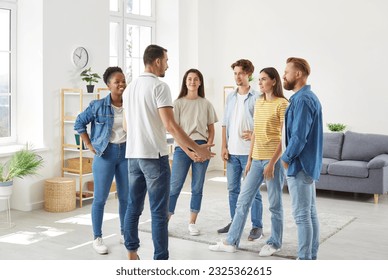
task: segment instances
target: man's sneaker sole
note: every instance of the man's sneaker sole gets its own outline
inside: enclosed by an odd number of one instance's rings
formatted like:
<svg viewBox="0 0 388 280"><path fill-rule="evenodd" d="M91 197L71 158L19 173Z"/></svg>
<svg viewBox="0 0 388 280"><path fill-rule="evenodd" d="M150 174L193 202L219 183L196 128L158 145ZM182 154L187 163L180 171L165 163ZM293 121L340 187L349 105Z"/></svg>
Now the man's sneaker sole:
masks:
<svg viewBox="0 0 388 280"><path fill-rule="evenodd" d="M249 235L248 240L249 241L260 240L264 235L262 234L260 237L256 238L250 237Z"/></svg>

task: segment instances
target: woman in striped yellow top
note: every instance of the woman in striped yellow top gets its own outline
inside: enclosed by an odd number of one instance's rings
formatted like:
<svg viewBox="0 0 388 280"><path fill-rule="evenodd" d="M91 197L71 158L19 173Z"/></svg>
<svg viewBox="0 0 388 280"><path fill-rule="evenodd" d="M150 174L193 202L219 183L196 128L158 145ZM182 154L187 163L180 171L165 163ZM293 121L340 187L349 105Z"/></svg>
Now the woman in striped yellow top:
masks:
<svg viewBox="0 0 388 280"><path fill-rule="evenodd" d="M270 256L274 253L279 251L282 245L283 223L282 189L284 181L284 171L279 159L281 155L281 135L285 111L288 105L288 101L284 96L280 76L275 68L270 67L260 70L259 84L262 95L256 102L254 112L254 132L252 136L250 153L246 167L246 177L243 183L241 191L237 201L236 212L226 240L219 242L215 245L208 246L210 250L217 251L235 252L240 240L245 224L249 210L256 193L264 180L266 180L271 216L271 235L266 244L261 250L259 256Z"/></svg>

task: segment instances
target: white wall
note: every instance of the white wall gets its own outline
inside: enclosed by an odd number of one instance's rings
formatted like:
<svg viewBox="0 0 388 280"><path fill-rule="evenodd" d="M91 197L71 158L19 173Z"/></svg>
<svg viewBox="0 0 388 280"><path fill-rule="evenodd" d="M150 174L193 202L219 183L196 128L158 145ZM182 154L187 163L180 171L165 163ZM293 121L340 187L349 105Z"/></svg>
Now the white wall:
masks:
<svg viewBox="0 0 388 280"><path fill-rule="evenodd" d="M239 58L248 58L256 65L256 74L263 67L274 66L282 75L286 58L290 56L304 57L310 62L312 69L310 83L323 104L324 122L343 122L353 131L387 134L388 105L388 93L385 75L388 62L388 19L384 14L388 9L388 3L384 0L331 0L323 1L297 0L293 1L231 0L156 0L157 18L156 43L169 48L170 66L165 79L171 86L173 94L179 91L182 76L187 69L195 67L201 70L205 77L206 95L215 107L220 121L223 114L223 85L234 85L233 75L230 65ZM29 210L43 206L43 179L60 175L60 106L59 89L63 87L84 87L85 83L81 81L70 59L72 50L78 46L85 46L90 54L89 67L102 74L108 64L109 44L109 0L19 0L18 93L18 107L23 109L18 117L20 142L31 141L46 150L42 154L46 162L40 176L16 181L12 204L13 209ZM219 157L221 127L219 122L216 126L216 156L211 162L209 169L222 169L223 165ZM104 86L102 82L97 86Z"/></svg>
<svg viewBox="0 0 388 280"><path fill-rule="evenodd" d="M168 63L169 67L166 72L165 77L161 79L169 85L173 99L178 96L179 86L179 71L180 59L179 55L180 51L179 44L180 39L178 25L179 27L179 0L157 0L155 4L156 8L156 38L155 43L167 49L168 51Z"/></svg>
<svg viewBox="0 0 388 280"><path fill-rule="evenodd" d="M15 180L11 204L12 208L25 211L43 207L44 180L52 177L61 175L60 148L60 88L80 87L85 88L85 84L79 77L80 70L75 69L71 61L71 54L74 48L82 45L88 50L90 59L88 65L101 75L108 65L109 57L109 0L66 0L18 0L18 96L18 139L20 143L30 142L41 151L45 164L39 176L29 177L22 180ZM105 87L102 81L96 86Z"/></svg>
<svg viewBox="0 0 388 280"><path fill-rule="evenodd" d="M236 60L242 58L250 59L256 67L255 78L262 67L273 66L283 75L286 59L291 56L304 57L309 61L312 71L309 82L323 104L324 123L341 122L346 124L349 130L360 132L388 134L388 86L385 81L386 75L388 40L388 19L385 14L388 9L388 2L381 0L348 0L338 1L334 0L320 1L300 0L292 1L276 0L272 1L252 0L198 0L198 68L204 73L207 85L206 94L216 108L219 118L223 113L222 94L224 85L234 85L233 75L230 65ZM217 125L217 157L212 160L213 166L222 169L222 163L219 158L220 148L220 130ZM190 23L180 20L181 30L191 30ZM180 57L190 56L189 52L180 48ZM188 68L184 66L180 64L180 68ZM188 5L186 13L190 12ZM181 10L186 7L182 4Z"/></svg>

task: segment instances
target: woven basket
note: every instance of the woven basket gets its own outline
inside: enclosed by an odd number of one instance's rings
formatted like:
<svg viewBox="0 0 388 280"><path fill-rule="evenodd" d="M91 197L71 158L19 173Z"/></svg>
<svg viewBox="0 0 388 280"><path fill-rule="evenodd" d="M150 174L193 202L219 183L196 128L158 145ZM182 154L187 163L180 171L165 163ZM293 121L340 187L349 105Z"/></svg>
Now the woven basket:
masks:
<svg viewBox="0 0 388 280"><path fill-rule="evenodd" d="M45 179L44 198L44 209L49 212L67 212L76 209L76 183L74 179L62 177L56 177L46 180Z"/></svg>
<svg viewBox="0 0 388 280"><path fill-rule="evenodd" d="M76 157L78 158L70 158L65 161L65 167L69 168L75 170L73 171L69 171L69 172L78 174L80 169L80 158ZM82 173L90 173L92 172L92 168L93 158L85 157L83 157L82 160Z"/></svg>

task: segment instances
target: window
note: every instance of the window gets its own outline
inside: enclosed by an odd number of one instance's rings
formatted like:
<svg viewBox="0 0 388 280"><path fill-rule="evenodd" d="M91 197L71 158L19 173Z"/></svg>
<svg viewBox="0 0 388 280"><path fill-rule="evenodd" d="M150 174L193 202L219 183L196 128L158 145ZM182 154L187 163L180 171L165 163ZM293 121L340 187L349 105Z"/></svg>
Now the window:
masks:
<svg viewBox="0 0 388 280"><path fill-rule="evenodd" d="M16 114L14 101L16 92L15 88L16 82L16 45L15 47L16 39L16 5L12 3L0 1L0 81L0 144L9 143L15 141L15 118Z"/></svg>
<svg viewBox="0 0 388 280"><path fill-rule="evenodd" d="M137 77L143 70L144 66L142 56L146 47L154 41L155 27L154 0L110 0L110 58L109 62L111 66L120 66L126 74L127 82L131 81L133 77Z"/></svg>

